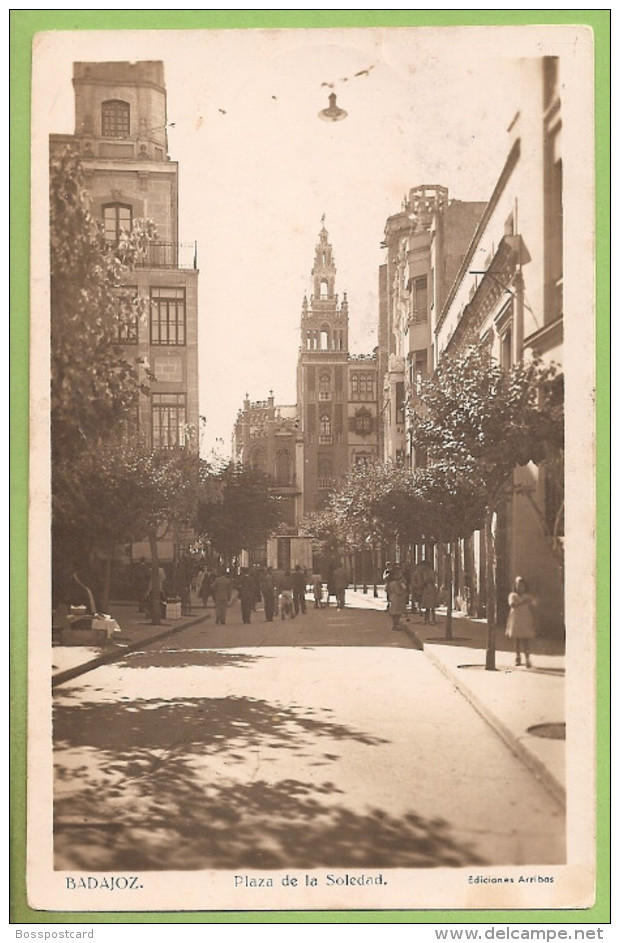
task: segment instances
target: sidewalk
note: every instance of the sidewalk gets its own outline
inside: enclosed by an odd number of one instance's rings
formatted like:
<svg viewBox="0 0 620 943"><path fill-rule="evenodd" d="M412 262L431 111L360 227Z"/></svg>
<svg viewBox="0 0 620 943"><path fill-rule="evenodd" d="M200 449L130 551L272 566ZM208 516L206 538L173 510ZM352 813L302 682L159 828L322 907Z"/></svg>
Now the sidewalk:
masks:
<svg viewBox="0 0 620 943"><path fill-rule="evenodd" d="M149 616L143 612L139 612L136 602L117 602L110 604L110 614L118 623L121 629L107 644L101 645L90 644L91 633L78 630L64 630L61 643L52 645L52 685L54 686L86 672L100 665L112 662L129 651L143 647L157 639L164 638L207 619L214 619L214 608L204 609L201 604L193 607L190 615L175 619L163 619L159 625L152 624ZM81 644L82 635L86 640Z"/></svg>
<svg viewBox="0 0 620 943"><path fill-rule="evenodd" d="M564 692L565 661L563 640L540 638L533 641L532 668L515 667L513 646L501 627L496 630L496 671L485 671L486 621L463 617L460 613L453 613L452 640L445 640L445 609L438 609L437 625L425 625L417 614L407 614L402 627L415 644L430 658L522 761L538 777L561 804L565 804L565 715ZM145 614L138 612L136 603L117 603L110 606L110 615L119 622L121 630L106 646L81 645L79 631L72 632L74 645L54 645L53 650L52 685L60 684L96 667L114 661L125 653L214 617L214 607L194 606L191 615L175 620L163 620L160 626L152 625ZM373 609L387 614L384 588L380 587L376 598L370 586L366 595L360 590L348 589L346 595L347 608Z"/></svg>
<svg viewBox="0 0 620 943"><path fill-rule="evenodd" d="M404 630L504 740L511 750L535 773L561 804L565 804L566 781L565 762L565 652L563 639L537 638L532 643L532 669L515 666L514 644L505 635L502 627L496 628L496 671L485 670L487 621L467 618L454 611L452 615L452 640L445 639L445 608L437 610L437 625L425 624L420 615L408 613L403 622ZM381 586L376 599L370 586L366 595L360 590L347 590L347 603L352 606L386 611L385 591Z"/></svg>

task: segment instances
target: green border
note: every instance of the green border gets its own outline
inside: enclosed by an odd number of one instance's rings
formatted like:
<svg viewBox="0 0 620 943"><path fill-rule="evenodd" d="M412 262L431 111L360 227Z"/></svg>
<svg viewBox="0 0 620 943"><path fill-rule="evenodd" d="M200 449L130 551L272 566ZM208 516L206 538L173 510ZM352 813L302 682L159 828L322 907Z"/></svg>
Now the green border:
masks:
<svg viewBox="0 0 620 943"><path fill-rule="evenodd" d="M10 412L11 455L10 459L11 515L10 537L11 795L12 800L10 842L11 868L10 923L157 923L481 923L610 923L610 737L609 722L610 672L610 306L610 72L611 10L187 10L10 10L10 110L11 261ZM593 908L575 911L320 911L302 912L72 913L31 911L26 900L26 757L27 607L28 405L30 154L30 72L33 35L40 31L118 29L196 29L526 25L531 24L588 25L595 37L596 201L597 260L597 487L598 763L597 898Z"/></svg>

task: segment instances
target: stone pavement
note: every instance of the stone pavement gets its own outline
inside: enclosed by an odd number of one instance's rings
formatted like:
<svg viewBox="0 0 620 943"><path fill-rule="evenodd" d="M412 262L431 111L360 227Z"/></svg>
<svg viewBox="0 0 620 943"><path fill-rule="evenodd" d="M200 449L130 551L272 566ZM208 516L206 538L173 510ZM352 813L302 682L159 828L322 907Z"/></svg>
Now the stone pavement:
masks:
<svg viewBox="0 0 620 943"><path fill-rule="evenodd" d="M532 669L515 666L514 643L505 636L503 628L496 628L496 671L485 671L486 641L486 620L466 618L456 611L452 615L452 640L445 639L445 608L437 610L437 625L425 624L420 615L408 613L402 627L453 683L511 748L564 806L566 798L565 744L565 648L563 639L541 637L534 640L532 646ZM347 598L350 605L386 611L386 600L383 588L379 588L379 597L375 598L370 587L368 593L348 589Z"/></svg>
<svg viewBox="0 0 620 943"><path fill-rule="evenodd" d="M452 640L445 639L445 610L438 609L437 625L426 625L418 614L406 614L402 628L448 678L563 806L565 802L565 707L564 696L565 656L563 639L536 638L532 648L532 668L515 667L513 646L499 626L496 632L496 671L485 671L486 623L453 612ZM194 607L191 614L176 620L164 620L160 626L152 625L144 613L138 613L135 603L112 604L110 613L118 622L122 630L106 645L82 644L79 630L65 631L62 640L52 648L52 685L57 685L159 639L174 635L186 628L214 618L214 608ZM372 609L386 613L385 591L380 587L376 598L371 587L367 591L347 589L347 608Z"/></svg>

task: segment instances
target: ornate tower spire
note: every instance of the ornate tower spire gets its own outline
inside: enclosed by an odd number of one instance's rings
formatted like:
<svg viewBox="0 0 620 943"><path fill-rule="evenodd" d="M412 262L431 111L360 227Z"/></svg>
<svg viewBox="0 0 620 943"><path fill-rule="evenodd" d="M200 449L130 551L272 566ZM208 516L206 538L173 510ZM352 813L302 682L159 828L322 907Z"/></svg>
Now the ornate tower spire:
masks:
<svg viewBox="0 0 620 943"><path fill-rule="evenodd" d="M321 218L322 226L315 249L314 265L312 271L314 291L313 301L325 301L334 299L334 293L336 270L332 247L329 241L328 233L325 227L325 213Z"/></svg>

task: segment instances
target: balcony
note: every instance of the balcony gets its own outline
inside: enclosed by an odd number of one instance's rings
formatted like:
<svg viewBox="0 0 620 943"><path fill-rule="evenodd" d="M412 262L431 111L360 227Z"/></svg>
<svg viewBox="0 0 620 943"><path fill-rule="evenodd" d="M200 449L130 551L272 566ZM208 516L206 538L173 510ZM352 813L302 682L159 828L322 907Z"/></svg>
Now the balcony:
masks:
<svg viewBox="0 0 620 943"><path fill-rule="evenodd" d="M153 241L146 246L140 258L136 263L136 268L173 269L197 269L197 243L180 243Z"/></svg>

